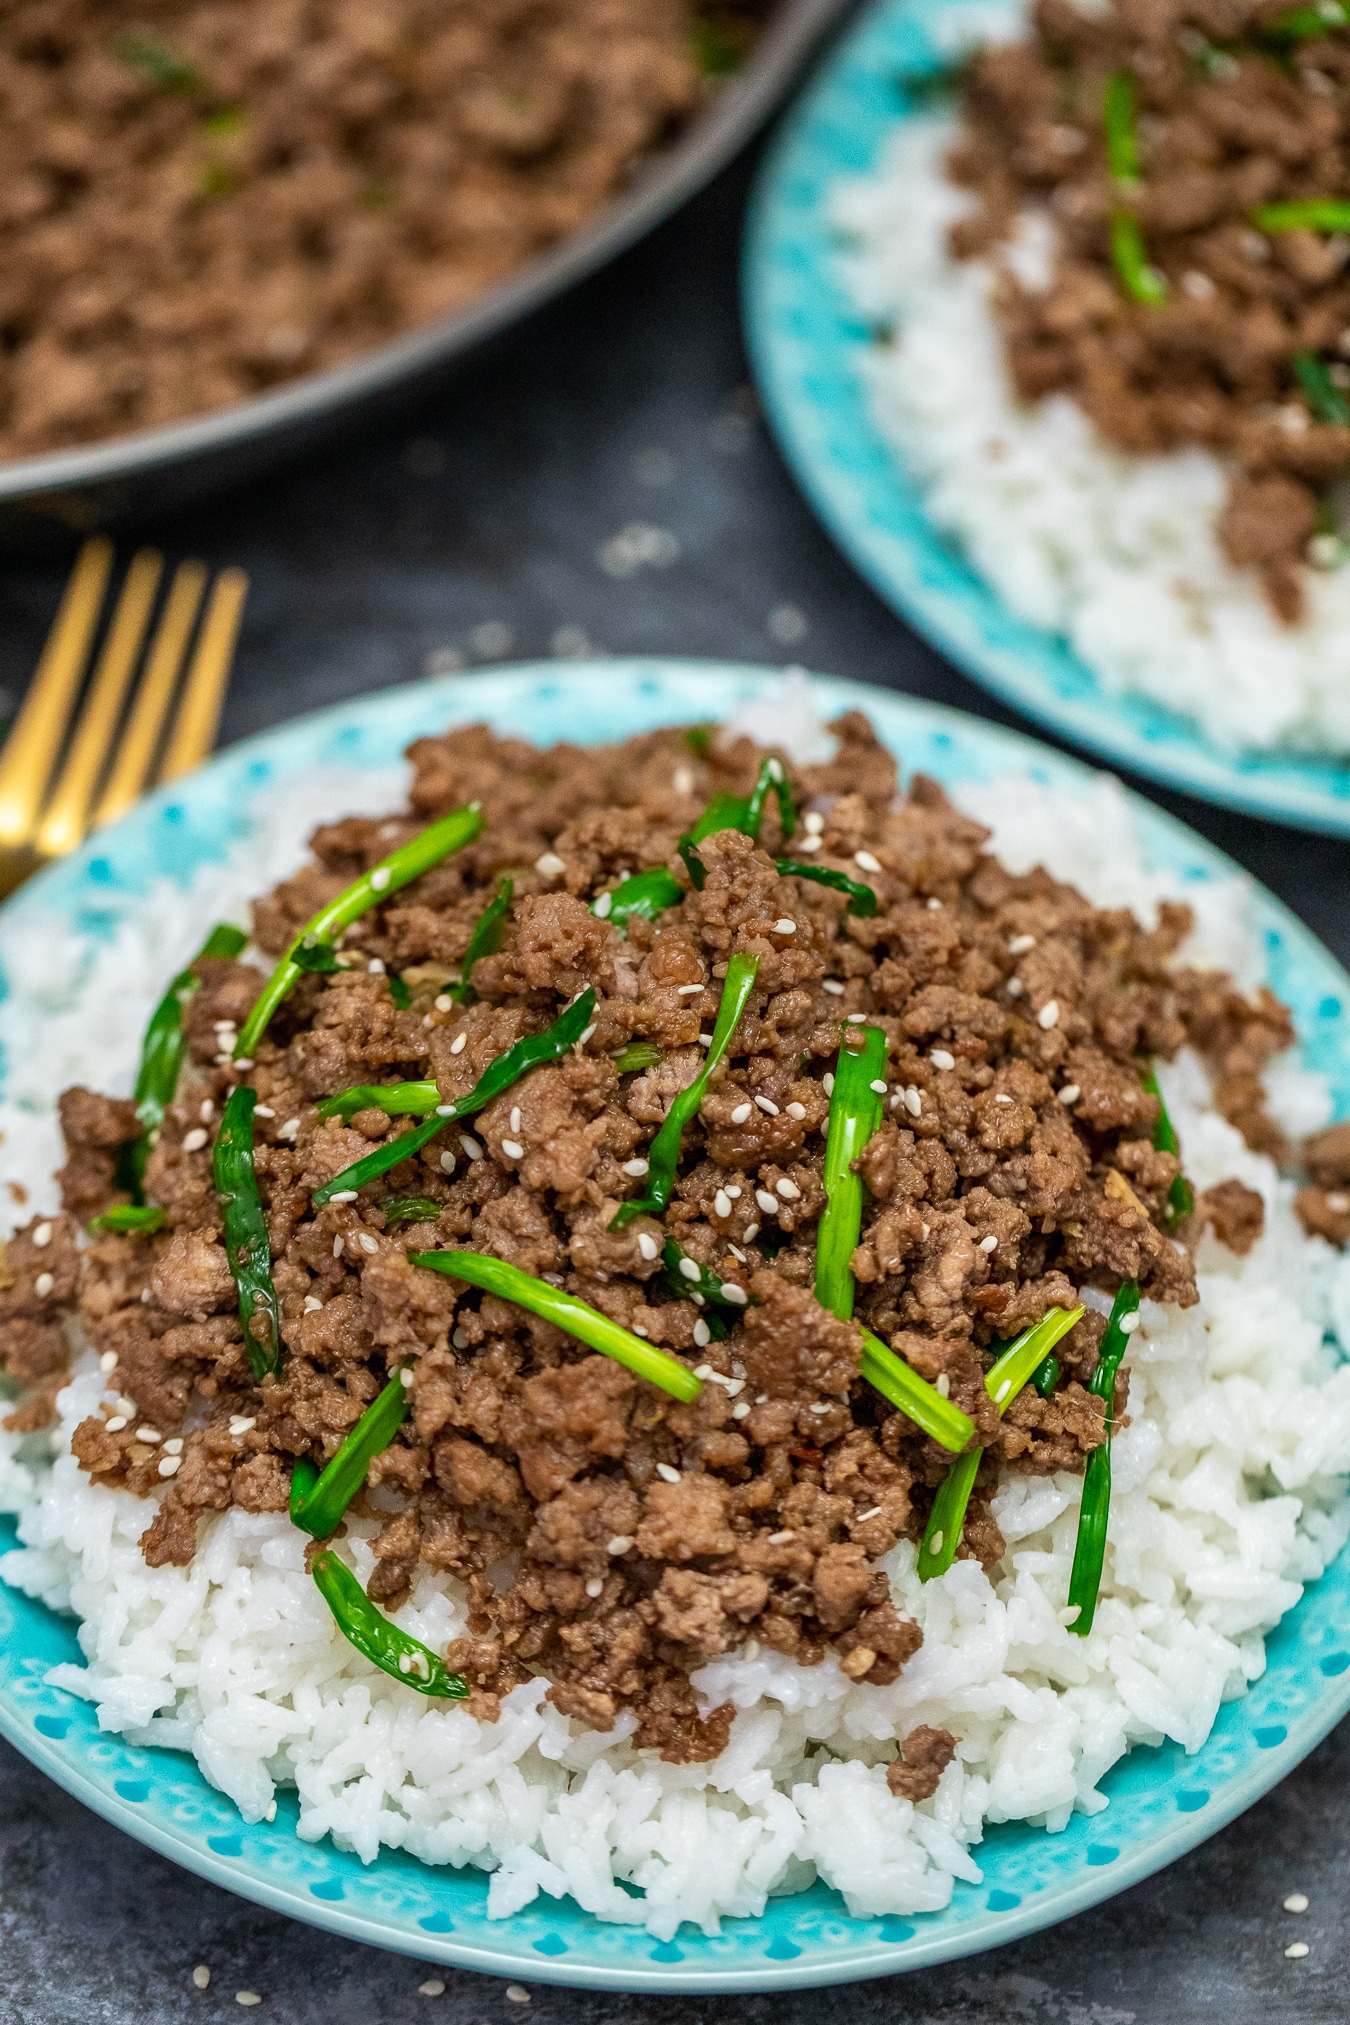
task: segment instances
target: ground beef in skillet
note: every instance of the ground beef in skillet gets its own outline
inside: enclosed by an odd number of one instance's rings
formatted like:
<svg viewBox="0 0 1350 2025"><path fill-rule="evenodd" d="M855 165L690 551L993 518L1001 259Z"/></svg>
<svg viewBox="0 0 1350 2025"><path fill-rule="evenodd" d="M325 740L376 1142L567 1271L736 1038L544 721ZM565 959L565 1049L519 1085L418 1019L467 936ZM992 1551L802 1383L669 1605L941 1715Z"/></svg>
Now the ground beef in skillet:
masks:
<svg viewBox="0 0 1350 2025"><path fill-rule="evenodd" d="M877 1558L918 1533L950 1458L859 1380L860 1329L821 1310L812 1293L829 1071L857 1015L883 1028L889 1048L885 1121L860 1162L870 1195L855 1263L858 1315L975 1418L986 1451L962 1551L992 1563L1004 1549L987 1503L1001 1464L1036 1473L1078 1468L1102 1435L1102 1404L1087 1391L1104 1323L1091 1310L1059 1348L1064 1380L1048 1400L1028 1390L1000 1421L982 1384L992 1347L1090 1285L1108 1293L1129 1274L1157 1301L1195 1301L1191 1255L1161 1227L1176 1160L1154 1151L1139 1058L1199 1046L1248 1130L1269 1139L1256 1071L1289 1030L1275 1002L1172 964L1190 917L1169 906L1150 930L1038 872L1016 878L983 851L984 833L922 778L897 800L894 766L861 716L840 719L835 760L789 771L818 863L868 877L881 899L875 918L846 915L842 895L777 873L778 815L770 809L760 848L735 831L705 841L706 887L623 936L585 904L603 884L662 860L714 792L746 792L764 756L745 739L699 757L677 729L594 750L536 750L477 728L415 745L411 816L327 825L315 838L316 864L256 904L257 940L274 952L312 908L423 820L476 797L488 821L479 840L360 921L346 938L347 970L301 981L246 1072L258 1095L257 1160L288 1354L279 1378L257 1387L248 1375L211 1178L211 1131L236 1074L227 1051L262 976L249 962L211 962L188 1021L193 1065L150 1159L146 1193L169 1213L165 1233L80 1240L77 1221L116 1199L110 1156L128 1109L84 1091L66 1093L68 1213L29 1224L6 1248L0 1347L44 1418L64 1359L63 1318L74 1310L122 1396L76 1431L78 1460L94 1477L162 1498L143 1542L151 1564L187 1562L205 1512L283 1510L294 1457L327 1458L401 1360L416 1354L412 1416L375 1465L356 1509L381 1521L371 1595L396 1606L421 1560L468 1585L471 1633L451 1650L485 1715L528 1673L543 1670L560 1709L602 1729L631 1708L639 1742L693 1760L721 1750L731 1710L699 1711L689 1672L750 1638L812 1665L832 1646L853 1679L893 1681L921 1638L893 1606ZM446 1098L467 1090L494 1056L586 985L598 993L592 1033L568 1059L537 1071L356 1200L312 1211L311 1192L391 1128L381 1113L321 1123L314 1101L353 1082L433 1075ZM650 1217L611 1232L614 1207L641 1184L627 1171L698 1064L729 954L757 953L759 978L731 1051L689 1129L667 1228L691 1256L750 1295L724 1342L699 1343L700 1310L664 1286ZM702 1396L682 1406L518 1307L409 1265L408 1252L468 1242L555 1280L700 1370ZM478 964L471 1008L443 993L501 872L517 882L513 924L499 952ZM948 1748L941 1735L910 1739L896 1790L929 1792ZM1201 1204L1222 1237L1250 1237L1247 1192L1230 1183ZM435 1219L390 1229L382 1203L416 1192ZM660 1065L621 1075L612 1057L634 1038L656 1043ZM395 1005L389 973L402 974L411 1003ZM165 1441L182 1442L165 1490Z"/></svg>
<svg viewBox="0 0 1350 2025"><path fill-rule="evenodd" d="M1254 208L1295 199L1344 196L1350 174L1350 36L1338 25L1295 43L1268 38L1272 25L1292 12L1284 0L1114 0L1087 8L1068 0L1036 0L1028 39L979 55L964 82L962 132L950 158L951 172L979 201L952 233L957 254L986 254L1007 237L1019 212L1048 207L1059 241L1048 289L1027 288L1005 271L995 299L1014 385L1026 400L1066 391L1112 441L1137 454L1203 444L1230 460L1230 490L1217 533L1233 564L1260 571L1270 601L1285 620L1298 620L1310 537L1335 523L1327 491L1350 471L1350 429L1312 412L1293 368L1296 353L1319 356L1337 386L1350 386L1350 277L1345 236L1255 229ZM1144 305L1128 299L1112 268L1109 219L1122 200L1107 171L1102 112L1106 80L1118 70L1132 78L1138 113L1140 184L1124 201L1137 213L1150 262L1168 283L1165 301Z"/></svg>

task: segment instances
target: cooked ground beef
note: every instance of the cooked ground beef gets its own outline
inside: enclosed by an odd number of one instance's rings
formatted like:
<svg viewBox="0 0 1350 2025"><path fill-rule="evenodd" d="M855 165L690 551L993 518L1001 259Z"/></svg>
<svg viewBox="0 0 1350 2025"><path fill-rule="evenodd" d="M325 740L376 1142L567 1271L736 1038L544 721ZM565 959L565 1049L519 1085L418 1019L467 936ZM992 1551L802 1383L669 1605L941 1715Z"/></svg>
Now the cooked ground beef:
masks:
<svg viewBox="0 0 1350 2025"><path fill-rule="evenodd" d="M11 0L0 23L0 456L26 455L162 424L229 405L454 310L581 225L627 183L637 165L705 104L717 72L735 66L771 9L772 0L289 0L144 0L132 11L112 0Z"/></svg>
<svg viewBox="0 0 1350 2025"><path fill-rule="evenodd" d="M211 1132L239 1071L225 1050L264 979L251 962L209 961L189 1013L191 1069L153 1149L144 1185L169 1222L154 1236L83 1238L79 1223L118 1199L113 1162L129 1107L81 1089L65 1093L67 1213L35 1220L8 1244L0 1293L0 1350L38 1422L49 1412L72 1315L104 1358L119 1397L76 1431L79 1463L102 1482L162 1496L143 1537L151 1565L188 1562L205 1512L284 1510L293 1459L327 1460L397 1365L415 1356L411 1417L372 1468L355 1510L380 1519L372 1597L396 1606L422 1561L468 1585L471 1633L449 1651L486 1716L515 1683L542 1669L558 1707L601 1730L631 1708L638 1742L692 1760L721 1750L731 1710L701 1716L688 1676L704 1659L754 1640L811 1665L832 1646L853 1679L891 1682L921 1642L875 1564L902 1537L917 1538L951 1458L859 1379L860 1330L824 1311L812 1294L830 1073L851 1020L867 1019L888 1039L886 1119L860 1158L869 1198L856 1255L857 1316L975 1419L986 1452L961 1551L992 1564L1004 1547L987 1503L1000 1470L1075 1471L1102 1437L1102 1403L1087 1390L1104 1324L1092 1309L1058 1348L1064 1376L1048 1399L1028 1388L1000 1420L983 1383L995 1346L1089 1286L1110 1293L1128 1276L1159 1302L1196 1300L1191 1254L1162 1228L1177 1161L1150 1144L1158 1103L1141 1085L1140 1062L1192 1042L1216 1067L1221 1104L1265 1145L1257 1071L1290 1034L1282 1008L1173 961L1191 917L1171 905L1150 930L1039 872L1015 877L984 851L985 832L922 777L898 798L894 764L860 715L839 720L835 760L789 771L817 864L867 876L881 903L873 919L847 914L842 894L777 872L778 815L770 809L760 846L734 831L704 841L705 887L623 935L587 903L621 876L663 862L685 880L675 841L716 792L746 793L765 755L744 739L698 756L676 728L608 748L539 750L478 728L416 743L410 809L384 822L355 817L316 832L313 863L255 905L255 939L273 954L316 907L432 816L474 798L487 819L480 839L366 916L345 937L346 969L301 980L246 1073L258 1096L256 1157L287 1355L277 1379L250 1379L211 1175ZM467 1092L493 1057L588 985L597 993L592 1029L569 1057L535 1072L353 1200L313 1210L311 1192L397 1126L375 1109L323 1123L315 1100L356 1083L433 1076L446 1100ZM694 1366L705 1383L685 1406L513 1304L409 1264L409 1252L468 1244L556 1282ZM756 989L686 1139L665 1229L649 1216L609 1228L673 1095L694 1075L732 953L758 956ZM663 1280L657 1246L668 1231L690 1257L751 1295L719 1343ZM506 871L517 895L504 945L474 969L477 1002L464 1010L448 994L479 911ZM951 1740L930 1732L910 1741L891 1784L913 1798L932 1790ZM1221 1238L1250 1241L1249 1193L1232 1182L1203 1199ZM660 1050L656 1066L621 1074L614 1055L634 1039ZM392 1224L384 1204L415 1193L430 1203L424 1222Z"/></svg>
<svg viewBox="0 0 1350 2025"><path fill-rule="evenodd" d="M1036 0L1028 39L980 55L965 80L963 133L951 156L951 173L980 199L952 236L958 254L984 253L1007 236L1019 211L1049 207L1060 246L1051 286L1038 292L1005 275L996 298L1014 384L1026 400L1067 391L1112 441L1139 454L1205 444L1231 462L1230 491L1217 531L1234 564L1260 571L1271 603L1290 622L1302 611L1301 574L1313 534L1335 524L1327 490L1350 470L1350 428L1311 411L1293 364L1300 352L1321 360L1336 387L1350 386L1350 239L1304 229L1266 233L1253 224L1255 207L1297 199L1343 196L1350 178L1350 37L1338 26L1292 44L1268 33L1291 10L1284 0L1113 0L1087 9L1067 0ZM1138 113L1139 182L1123 192L1108 173L1102 112L1107 80L1117 71L1132 79ZM1111 217L1124 206L1139 219L1149 264L1166 280L1166 299L1152 304L1130 300L1112 266Z"/></svg>

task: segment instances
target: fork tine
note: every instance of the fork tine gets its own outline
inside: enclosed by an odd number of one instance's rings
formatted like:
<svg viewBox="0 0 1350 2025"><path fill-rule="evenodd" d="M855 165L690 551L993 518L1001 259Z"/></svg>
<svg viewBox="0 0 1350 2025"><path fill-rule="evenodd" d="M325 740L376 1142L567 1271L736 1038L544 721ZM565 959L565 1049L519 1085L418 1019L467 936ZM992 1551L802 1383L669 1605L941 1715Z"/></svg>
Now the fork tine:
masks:
<svg viewBox="0 0 1350 2025"><path fill-rule="evenodd" d="M93 677L93 681L64 766L36 838L37 850L44 856L57 856L73 848L85 833L90 799L119 720L128 687L140 656L162 569L162 556L154 550L142 550L132 559Z"/></svg>
<svg viewBox="0 0 1350 2025"><path fill-rule="evenodd" d="M87 661L111 567L114 547L106 538L97 537L85 543L76 562L25 701L0 756L0 845L18 846L28 840L62 742Z"/></svg>
<svg viewBox="0 0 1350 2025"><path fill-rule="evenodd" d="M220 572L208 601L197 644L188 672L178 714L160 771L160 781L171 781L200 763L213 747L248 590L248 577L242 569L232 568Z"/></svg>
<svg viewBox="0 0 1350 2025"><path fill-rule="evenodd" d="M150 648L147 664L132 707L131 714L90 827L99 828L119 816L139 794L148 779L205 586L208 571L200 562L181 563L176 572Z"/></svg>

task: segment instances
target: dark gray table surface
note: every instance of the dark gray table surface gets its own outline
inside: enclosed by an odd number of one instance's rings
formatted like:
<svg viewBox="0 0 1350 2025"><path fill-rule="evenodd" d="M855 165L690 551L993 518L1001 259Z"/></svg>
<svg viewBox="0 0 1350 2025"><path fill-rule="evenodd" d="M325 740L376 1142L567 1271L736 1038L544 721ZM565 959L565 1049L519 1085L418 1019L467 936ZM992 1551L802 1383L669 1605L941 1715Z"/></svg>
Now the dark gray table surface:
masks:
<svg viewBox="0 0 1350 2025"><path fill-rule="evenodd" d="M743 163L654 238L472 366L399 427L150 534L171 553L245 565L254 589L221 736L228 742L321 704L462 665L596 650L797 661L1013 722L882 607L817 527L756 419L738 327L735 265L750 166ZM236 1990L260 1993L259 2019L302 2025L399 2025L416 2020L488 2025L520 2017L564 2025L779 2019L814 2025L833 2015L981 2025L1153 2025L1180 2019L1335 2021L1347 2016L1350 1729L1344 1729L1246 1817L1158 1878L1051 1932L959 1965L850 1988L752 2000L626 1998L531 1985L528 2012L496 1980L446 1970L443 1995L420 1995L429 1966L316 1934L184 1874L107 1827L0 1745L0 2025L153 2025L238 2018ZM1350 855L1343 845L1155 794L1248 867L1350 960ZM59 570L0 568L0 686L20 694L60 591ZM637 526L675 537L644 545L661 560L615 576L613 537ZM1311 1900L1303 1915L1281 1909L1296 1890ZM196 1964L212 1970L205 1993L191 1981ZM1284 1957L1293 1941L1308 1943L1306 1959Z"/></svg>

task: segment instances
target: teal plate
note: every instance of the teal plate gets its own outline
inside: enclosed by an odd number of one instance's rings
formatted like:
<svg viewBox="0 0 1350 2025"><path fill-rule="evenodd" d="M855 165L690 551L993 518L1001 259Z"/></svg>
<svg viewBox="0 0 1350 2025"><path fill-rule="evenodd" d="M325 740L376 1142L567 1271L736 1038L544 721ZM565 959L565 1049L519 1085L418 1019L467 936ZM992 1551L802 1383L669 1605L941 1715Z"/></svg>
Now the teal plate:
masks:
<svg viewBox="0 0 1350 2025"><path fill-rule="evenodd" d="M762 1918L730 1921L716 1939L683 1929L672 1943L593 1919L568 1901L541 1900L505 1922L488 1922L482 1873L427 1867L399 1852L384 1851L376 1863L295 1838L295 1797L281 1796L276 1822L249 1826L182 1754L135 1748L99 1730L92 1707L44 1683L49 1667L79 1658L73 1624L0 1585L0 1730L28 1758L98 1814L191 1871L282 1913L402 1953L521 1979L625 1990L754 1991L847 1981L950 1960L1012 1940L1102 1901L1189 1850L1264 1794L1350 1710L1350 1557L1341 1558L1269 1638L1267 1670L1245 1698L1222 1707L1211 1738L1193 1758L1172 1747L1134 1751L1105 1779L1110 1808L1055 1835L1016 1826L994 1828L977 1852L985 1882L960 1885L942 1914L854 1920L827 1887L771 1902ZM563 738L622 738L665 723L714 719L771 684L773 671L712 663L616 661L527 667L397 689L298 721L229 750L187 781L149 798L118 825L23 889L0 915L0 990L12 934L60 916L101 937L138 904L152 878L188 880L197 865L223 859L255 796L284 792L287 779L326 766L388 768L411 738L475 720L546 743ZM820 681L822 710L865 709L903 763L952 784L1018 770L1077 796L1091 777L1087 769L1022 737L931 705L845 682ZM1253 883L1250 907L1267 952L1269 983L1295 1010L1307 1062L1331 1077L1340 1113L1350 1112L1349 977L1289 913ZM1137 799L1134 806L1148 856L1175 874L1179 889L1236 873L1232 863L1183 827Z"/></svg>
<svg viewBox="0 0 1350 2025"><path fill-rule="evenodd" d="M982 0L879 0L832 52L786 120L760 174L745 248L744 301L749 346L765 409L795 474L831 534L881 596L975 680L1029 717L1137 774L1229 807L1320 831L1350 835L1350 761L1225 751L1204 737L1194 722L1141 697L1109 693L1062 639L1015 616L925 514L922 496L873 419L861 367L873 335L838 274L839 247L828 222L828 195L838 180L872 171L898 124L924 109L921 84L942 65L933 25L964 15L978 20Z"/></svg>

